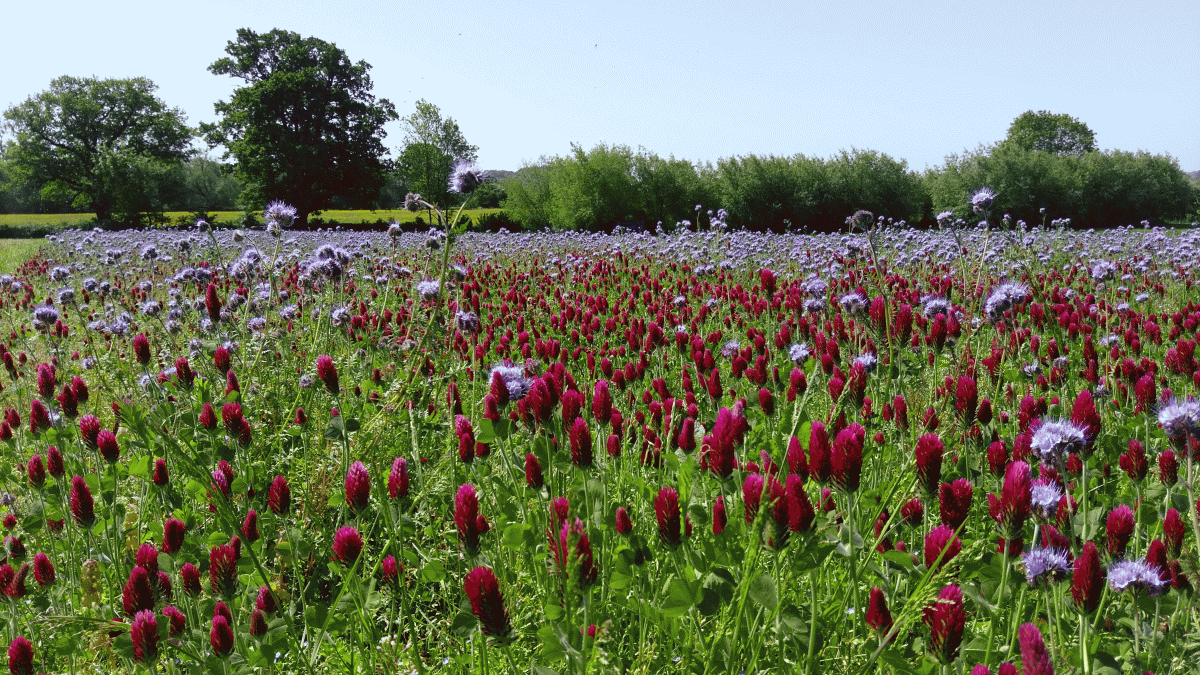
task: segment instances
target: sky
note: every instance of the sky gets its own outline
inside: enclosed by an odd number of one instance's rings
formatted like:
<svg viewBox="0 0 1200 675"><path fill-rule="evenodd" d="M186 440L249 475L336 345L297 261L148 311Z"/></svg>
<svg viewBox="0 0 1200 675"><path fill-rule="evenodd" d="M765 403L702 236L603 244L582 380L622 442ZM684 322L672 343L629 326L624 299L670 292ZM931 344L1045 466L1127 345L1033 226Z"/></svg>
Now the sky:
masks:
<svg viewBox="0 0 1200 675"><path fill-rule="evenodd" d="M1200 171L1200 1L946 1L884 2L784 0L546 2L327 0L196 0L185 3L62 0L52 3L12 2L0 11L10 56L0 74L0 106L6 108L42 91L58 76L147 77L157 84L160 99L184 111L190 125L217 120L212 103L226 98L241 81L206 71L242 27L264 33L277 27L334 43L353 60L370 63L375 95L392 101L401 116L411 114L422 98L456 121L467 141L478 146L481 168L514 170L527 163L605 142L701 163L749 153L826 157L854 148L883 152L919 171L944 164L946 155L1001 141L1013 119L1029 109L1069 114L1093 129L1099 148L1171 154L1185 171ZM399 123L391 123L385 143L394 158L404 143Z"/></svg>

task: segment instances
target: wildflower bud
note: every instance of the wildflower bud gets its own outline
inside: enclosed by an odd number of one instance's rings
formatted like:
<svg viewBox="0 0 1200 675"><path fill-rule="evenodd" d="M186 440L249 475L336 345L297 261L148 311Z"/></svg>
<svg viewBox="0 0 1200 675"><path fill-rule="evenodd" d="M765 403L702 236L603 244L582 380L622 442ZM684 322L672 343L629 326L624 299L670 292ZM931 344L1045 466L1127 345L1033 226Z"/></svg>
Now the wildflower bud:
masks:
<svg viewBox="0 0 1200 675"><path fill-rule="evenodd" d="M265 616L262 610L255 608L251 613L251 619L250 623L249 634L254 637L260 637L266 634L268 627Z"/></svg>
<svg viewBox="0 0 1200 675"><path fill-rule="evenodd" d="M97 448L104 460L110 463L115 463L119 457L119 447L117 443L115 435L106 429L99 432L97 439Z"/></svg>
<svg viewBox="0 0 1200 675"><path fill-rule="evenodd" d="M947 525L941 525L932 529L925 538L924 561L927 567L932 569L936 563L938 570L951 561L962 549L962 543L955 534L955 530ZM939 556L941 556L941 562L937 563Z"/></svg>
<svg viewBox="0 0 1200 675"><path fill-rule="evenodd" d="M964 633L966 617L961 589L957 585L951 584L942 589L935 604L925 610L924 621L930 628L930 646L940 663L949 664L956 658Z"/></svg>
<svg viewBox="0 0 1200 675"><path fill-rule="evenodd" d="M206 430L211 431L215 429L217 425L217 421L213 405L209 402L204 402L198 420L199 424Z"/></svg>
<svg viewBox="0 0 1200 675"><path fill-rule="evenodd" d="M27 465L27 470L28 480L31 486L39 489L44 485L46 478L46 472L41 455L35 453L30 459Z"/></svg>
<svg viewBox="0 0 1200 675"><path fill-rule="evenodd" d="M211 621L210 640L210 645L215 655L222 658L230 655L233 649L234 643L234 637L231 625L227 619L223 616L214 616Z"/></svg>
<svg viewBox="0 0 1200 675"><path fill-rule="evenodd" d="M969 514L970 506L973 494L973 487L968 479L960 478L951 483L945 483L940 486L939 493L939 501L940 513L943 523L955 530L959 530Z"/></svg>
<svg viewBox="0 0 1200 675"><path fill-rule="evenodd" d="M1122 504L1114 508L1110 513L1106 522L1106 530L1107 552L1114 557L1123 557L1132 536L1135 523L1133 511L1129 506Z"/></svg>
<svg viewBox="0 0 1200 675"><path fill-rule="evenodd" d="M394 461L389 476L388 483L389 497L394 500L403 497L407 497L409 490L409 477L406 458L398 457Z"/></svg>
<svg viewBox="0 0 1200 675"><path fill-rule="evenodd" d="M172 555L180 550L183 544L186 531L186 526L184 522L173 517L167 519L164 524L164 529L161 543L163 552Z"/></svg>
<svg viewBox="0 0 1200 675"><path fill-rule="evenodd" d="M454 518L459 538L463 543L469 555L477 555L480 547L480 534L478 526L479 505L475 487L470 484L463 484L456 493L455 502Z"/></svg>
<svg viewBox="0 0 1200 675"><path fill-rule="evenodd" d="M33 675L34 671L33 662L34 658L33 653L33 648L31 642L23 636L18 636L12 640L8 649L8 664L10 672L14 675Z"/></svg>
<svg viewBox="0 0 1200 675"><path fill-rule="evenodd" d="M352 508L360 511L368 506L370 495L370 481L368 473L364 465L357 461L352 464L347 473L344 481L345 503Z"/></svg>
<svg viewBox="0 0 1200 675"><path fill-rule="evenodd" d="M539 490L543 487L544 482L542 468L538 459L532 452L525 455L525 474L527 486L532 489Z"/></svg>
<svg viewBox="0 0 1200 675"><path fill-rule="evenodd" d="M673 548L681 544L681 518L678 494L674 488L664 487L660 491L653 502L658 523L660 539L668 546Z"/></svg>
<svg viewBox="0 0 1200 675"><path fill-rule="evenodd" d="M590 467L593 462L593 446L591 433L585 420L580 417L576 417L569 433L572 461L577 467Z"/></svg>
<svg viewBox="0 0 1200 675"><path fill-rule="evenodd" d="M48 400L53 398L57 383L56 380L56 369L52 364L46 363L42 363L37 366L36 373L36 382L39 395L43 398Z"/></svg>
<svg viewBox="0 0 1200 675"><path fill-rule="evenodd" d="M246 541L252 543L258 540L259 536L257 525L257 513L254 509L250 509L245 517L241 528L241 532Z"/></svg>
<svg viewBox="0 0 1200 675"><path fill-rule="evenodd" d="M161 487L167 486L169 482L169 475L165 459L160 458L155 461L152 477L152 480L155 485Z"/></svg>
<svg viewBox="0 0 1200 675"><path fill-rule="evenodd" d="M1166 449L1159 456L1158 461L1160 482L1164 485L1169 487L1174 485L1178 479L1178 461L1175 453L1171 449Z"/></svg>
<svg viewBox="0 0 1200 675"><path fill-rule="evenodd" d="M882 589L877 586L871 588L865 620L867 625L880 634L881 639L892 628L893 620L884 595Z"/></svg>
<svg viewBox="0 0 1200 675"><path fill-rule="evenodd" d="M862 466L862 455L865 439L865 429L859 423L852 423L850 427L839 432L833 445L831 456L832 475L836 484L843 490L847 492L853 492L857 490L859 485Z"/></svg>
<svg viewBox="0 0 1200 675"><path fill-rule="evenodd" d="M352 566L357 560L363 548L363 541L356 528L347 526L339 529L335 534L333 545L334 557L338 562L347 567Z"/></svg>
<svg viewBox="0 0 1200 675"><path fill-rule="evenodd" d="M131 628L131 636L134 652L134 658L136 662L145 664L154 662L158 655L158 624L152 609L147 609L138 612L134 618Z"/></svg>
<svg viewBox="0 0 1200 675"><path fill-rule="evenodd" d="M70 507L74 521L82 527L90 529L95 522L94 507L94 501L86 481L80 476L73 476L70 494Z"/></svg>
<svg viewBox="0 0 1200 675"><path fill-rule="evenodd" d="M231 355L225 347L221 346L214 351L214 364L218 372L224 376L231 369Z"/></svg>
<svg viewBox="0 0 1200 675"><path fill-rule="evenodd" d="M180 576L183 583L183 590L190 595L195 596L201 592L200 571L193 563L188 562L183 565L180 571Z"/></svg>
<svg viewBox="0 0 1200 675"><path fill-rule="evenodd" d="M316 365L318 378L323 384L328 392L336 396L340 393L340 389L338 375L336 368L331 358L327 355L322 355L317 358Z"/></svg>
<svg viewBox="0 0 1200 675"><path fill-rule="evenodd" d="M924 505L919 498L914 497L905 503L901 509L901 517L906 524L912 526L919 526L923 520L925 509Z"/></svg>
<svg viewBox="0 0 1200 675"><path fill-rule="evenodd" d="M1173 508L1169 508L1163 522L1163 534L1164 542L1172 558L1179 558L1184 538L1185 537L1186 529L1178 511Z"/></svg>
<svg viewBox="0 0 1200 675"><path fill-rule="evenodd" d="M48 410L40 400L35 398L31 401L30 422L30 432L36 435L51 428L51 421Z"/></svg>
<svg viewBox="0 0 1200 675"><path fill-rule="evenodd" d="M712 530L715 536L721 534L725 528L728 522L726 509L723 496L718 496L713 507Z"/></svg>
<svg viewBox="0 0 1200 675"><path fill-rule="evenodd" d="M804 488L802 476L796 474L791 474L786 478L785 489L785 497L787 501L788 525L791 532L801 532L806 531L811 527L815 517L815 512Z"/></svg>
<svg viewBox="0 0 1200 675"><path fill-rule="evenodd" d="M133 347L137 361L143 366L147 366L151 359L150 345L147 337L143 333L139 333L133 340Z"/></svg>
<svg viewBox="0 0 1200 675"><path fill-rule="evenodd" d="M1018 630L1018 640L1020 647L1022 663L1022 672L1026 675L1054 675L1053 661L1045 645L1040 631L1033 623L1024 623Z"/></svg>
<svg viewBox="0 0 1200 675"><path fill-rule="evenodd" d="M35 580L41 588L53 585L56 579L55 569L48 556L44 553L39 552L34 557L33 573Z"/></svg>
<svg viewBox="0 0 1200 675"><path fill-rule="evenodd" d="M619 507L616 511L615 521L616 531L622 535L627 535L631 533L633 526L627 510L625 507Z"/></svg>
<svg viewBox="0 0 1200 675"><path fill-rule="evenodd" d="M232 596L235 590L236 580L236 566L239 555L234 546L229 544L213 546L209 553L210 560L209 571L211 593L227 598Z"/></svg>
<svg viewBox="0 0 1200 675"><path fill-rule="evenodd" d="M397 584L399 580L399 575L403 568L399 564L394 556L389 555L382 560L380 566L380 574L382 579L385 584L393 586Z"/></svg>
<svg viewBox="0 0 1200 675"><path fill-rule="evenodd" d="M486 635L507 639L512 630L508 613L504 606L503 597L500 591L498 581L492 569L480 565L468 573L464 580L464 591L470 601L472 612L479 621L482 632Z"/></svg>
<svg viewBox="0 0 1200 675"><path fill-rule="evenodd" d="M812 479L822 485L828 482L832 471L830 442L824 424L815 420L811 425L809 447L808 445L809 474Z"/></svg>
<svg viewBox="0 0 1200 675"><path fill-rule="evenodd" d="M268 491L268 505L273 514L280 515L287 514L290 510L290 504L291 498L289 485L285 477L281 475L277 475L273 480Z"/></svg>
<svg viewBox="0 0 1200 675"><path fill-rule="evenodd" d="M1119 456L1119 466L1133 481L1140 481L1145 478L1148 472L1148 463L1143 445L1135 439L1130 439L1127 452Z"/></svg>
<svg viewBox="0 0 1200 675"><path fill-rule="evenodd" d="M154 593L149 572L141 566L134 566L124 587L122 597L122 605L124 614L129 617L133 617L141 610L154 610Z"/></svg>
<svg viewBox="0 0 1200 675"><path fill-rule="evenodd" d="M56 446L49 446L47 454L47 470L50 475L55 478L59 478L63 476L65 472L63 457L61 453Z"/></svg>

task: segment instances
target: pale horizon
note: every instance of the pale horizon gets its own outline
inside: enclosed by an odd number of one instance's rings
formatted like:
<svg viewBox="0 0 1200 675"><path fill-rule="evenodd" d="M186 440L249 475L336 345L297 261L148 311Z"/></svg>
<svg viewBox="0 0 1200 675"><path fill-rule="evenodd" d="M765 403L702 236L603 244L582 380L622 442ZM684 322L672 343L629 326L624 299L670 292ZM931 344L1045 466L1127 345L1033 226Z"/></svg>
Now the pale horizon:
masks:
<svg viewBox="0 0 1200 675"><path fill-rule="evenodd" d="M280 28L334 43L353 60L370 63L375 96L390 99L401 116L412 114L416 100L425 98L457 121L467 141L478 146L481 168L515 170L544 156L568 155L572 145L624 145L699 163L745 154L826 157L854 148L883 152L918 171L939 166L947 155L1002 141L1013 119L1028 109L1070 114L1094 130L1098 148L1172 155L1184 171L1200 171L1200 43L1193 33L1200 24L1200 3L1181 1L1135 5L1117 2L976 4L924 1L913 6L849 1L835 6L757 2L619 2L565 7L547 2L479 2L457 16L443 3L385 3L372 0L339 3L216 0L172 6L146 2L82 3L9 7L9 53L26 55L27 66L7 69L0 85L0 104L6 108L42 91L58 76L147 77L158 86L157 97L186 113L188 125L217 121L212 106L242 82L206 71L243 26L261 33ZM394 159L404 142L398 123L391 123L385 145Z"/></svg>

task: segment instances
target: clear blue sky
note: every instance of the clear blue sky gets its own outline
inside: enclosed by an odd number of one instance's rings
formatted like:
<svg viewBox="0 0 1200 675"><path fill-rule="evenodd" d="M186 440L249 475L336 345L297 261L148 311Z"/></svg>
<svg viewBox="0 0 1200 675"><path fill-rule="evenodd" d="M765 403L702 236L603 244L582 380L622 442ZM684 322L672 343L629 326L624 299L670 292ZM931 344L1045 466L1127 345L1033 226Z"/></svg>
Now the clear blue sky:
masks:
<svg viewBox="0 0 1200 675"><path fill-rule="evenodd" d="M44 89L56 76L147 77L159 85L159 98L186 111L190 125L215 119L212 102L227 97L239 81L206 72L241 26L264 32L278 27L335 43L353 59L371 63L376 95L390 99L405 116L422 97L456 120L486 169L513 169L542 155L567 154L571 145L624 144L695 161L748 153L823 156L854 147L883 151L919 170L941 164L946 154L1001 140L1014 117L1029 109L1069 114L1090 125L1101 148L1171 153L1187 172L1200 169L1200 2L1189 0L1154 2L991 2L726 1L569 3L532 1L510 2L200 0L183 3L68 0L64 2L11 2L4 9L6 63L0 75L0 106L6 107ZM396 154L403 137L392 124L386 144Z"/></svg>

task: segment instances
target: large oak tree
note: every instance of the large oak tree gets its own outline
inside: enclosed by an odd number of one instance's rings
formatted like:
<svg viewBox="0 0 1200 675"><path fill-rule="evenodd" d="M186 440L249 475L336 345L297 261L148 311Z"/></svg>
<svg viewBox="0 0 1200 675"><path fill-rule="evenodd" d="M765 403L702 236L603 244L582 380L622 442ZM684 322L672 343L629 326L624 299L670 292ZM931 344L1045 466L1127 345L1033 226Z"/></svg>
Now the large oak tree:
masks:
<svg viewBox="0 0 1200 675"><path fill-rule="evenodd" d="M146 186L186 158L192 131L185 125L186 117L178 108L170 108L153 94L158 87L147 78L113 79L63 77L52 80L50 88L4 111L7 128L16 138L5 154L21 182L41 190L44 199L68 198L77 207L91 209L100 221L110 220L114 212L130 208L140 211L142 198L150 189Z"/></svg>
<svg viewBox="0 0 1200 675"><path fill-rule="evenodd" d="M227 43L226 56L210 65L209 72L243 79L246 84L236 89L229 101L219 101L213 106L222 119L215 124L200 125L210 146L223 145L236 162L235 175L247 186L242 201L259 205L278 198L296 206L298 223L305 223L310 212L328 206L335 195L354 200L375 200L384 184L389 163L384 157L384 124L398 117L390 101L374 98L366 61L353 62L333 44L279 29L260 35L249 29L238 29L237 40Z"/></svg>

